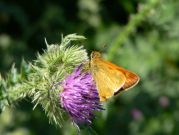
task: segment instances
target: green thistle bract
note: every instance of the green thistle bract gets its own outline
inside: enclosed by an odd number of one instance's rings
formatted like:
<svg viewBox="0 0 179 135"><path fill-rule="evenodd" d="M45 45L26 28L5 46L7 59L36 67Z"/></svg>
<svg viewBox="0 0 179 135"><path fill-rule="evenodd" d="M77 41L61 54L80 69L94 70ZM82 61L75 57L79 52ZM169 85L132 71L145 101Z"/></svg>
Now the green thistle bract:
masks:
<svg viewBox="0 0 179 135"><path fill-rule="evenodd" d="M34 104L34 109L38 105L42 106L44 110L50 121L58 125L61 125L62 115L61 117L62 110L60 106L59 99L59 94L62 90L62 87L55 85L57 82L61 82L70 74L71 74L75 67L80 64L88 61L86 50L80 45L80 41L85 39L84 37L75 34L71 34L61 38L63 39L60 44L61 45L57 44L47 45L47 48L42 55L38 53L37 59L32 63L26 63L25 60L22 64L20 73L19 74L13 65L11 72L8 74L8 78L3 81L0 85L1 89L3 88L5 92L0 94L0 98L1 100L0 104L1 110L10 105L16 101L29 96Z"/></svg>

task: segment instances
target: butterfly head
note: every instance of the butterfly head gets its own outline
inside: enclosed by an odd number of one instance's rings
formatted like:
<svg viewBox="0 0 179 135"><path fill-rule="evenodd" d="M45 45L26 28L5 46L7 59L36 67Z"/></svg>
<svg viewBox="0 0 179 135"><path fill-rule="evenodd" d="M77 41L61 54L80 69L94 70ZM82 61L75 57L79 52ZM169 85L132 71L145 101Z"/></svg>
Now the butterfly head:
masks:
<svg viewBox="0 0 179 135"><path fill-rule="evenodd" d="M99 52L95 51L94 50L91 54L91 59L96 58L101 58L101 54Z"/></svg>

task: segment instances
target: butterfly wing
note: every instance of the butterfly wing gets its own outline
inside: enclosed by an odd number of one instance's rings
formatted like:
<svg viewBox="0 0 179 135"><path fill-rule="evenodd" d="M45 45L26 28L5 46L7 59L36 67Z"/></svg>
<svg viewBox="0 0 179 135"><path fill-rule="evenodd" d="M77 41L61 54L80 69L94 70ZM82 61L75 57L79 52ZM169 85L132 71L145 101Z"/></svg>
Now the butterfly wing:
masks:
<svg viewBox="0 0 179 135"><path fill-rule="evenodd" d="M133 87L138 83L140 79L139 76L132 72L116 65L110 62L102 60L102 62L110 68L111 68L115 69L121 72L125 75L126 79L125 84L121 87L123 88L119 89L120 91L123 90L127 90Z"/></svg>
<svg viewBox="0 0 179 135"><path fill-rule="evenodd" d="M134 73L109 62L104 60L100 58L100 54L98 52L94 52L92 55L91 64L91 69L93 76L94 80L95 80L99 95L100 99L100 101L104 101L109 98L118 93L121 91L126 90L134 86L138 83L139 79L139 77Z"/></svg>
<svg viewBox="0 0 179 135"><path fill-rule="evenodd" d="M126 80L125 84L124 85L121 90L125 90L125 91L133 87L138 83L140 79L139 76L132 72L127 70L120 67L117 69L119 70L125 74Z"/></svg>
<svg viewBox="0 0 179 135"><path fill-rule="evenodd" d="M95 80L99 95L100 99L100 101L104 101L109 98L113 96L117 91L123 87L126 81L126 78L124 74L116 69L113 69L106 65L104 65L104 63L100 61L96 62L94 63L96 64L92 64L92 72L94 79Z"/></svg>

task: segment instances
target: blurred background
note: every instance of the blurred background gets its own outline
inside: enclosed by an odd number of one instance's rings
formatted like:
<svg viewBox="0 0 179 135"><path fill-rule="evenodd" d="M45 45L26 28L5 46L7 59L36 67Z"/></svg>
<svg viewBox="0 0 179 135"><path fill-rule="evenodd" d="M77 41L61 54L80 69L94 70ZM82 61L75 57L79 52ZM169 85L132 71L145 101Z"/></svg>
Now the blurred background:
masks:
<svg viewBox="0 0 179 135"><path fill-rule="evenodd" d="M97 50L103 53L105 58L138 74L142 78L137 86L131 90L113 98L105 105L105 111L98 113L91 128L84 128L80 134L117 135L179 135L179 9L179 0L173 0L87 0L33 0L29 1L21 0L0 0L0 72L4 77L14 62L18 68L22 60L31 61L35 59L37 52L42 53L46 46L44 40L45 36L49 44L54 43L60 43L61 34L67 35L73 33L84 35L88 39L84 42L84 46L90 54L92 50ZM17 103L14 108L8 109L4 112L0 114L0 135L73 135L77 134L76 128L69 121L65 121L61 129L50 124L41 107L37 107L33 112L33 105L28 98ZM136 23L135 17L135 14L141 14L140 23ZM109 49L118 43L117 48L112 53ZM142 8L147 6L151 9L144 13ZM156 3L152 7L151 2Z"/></svg>

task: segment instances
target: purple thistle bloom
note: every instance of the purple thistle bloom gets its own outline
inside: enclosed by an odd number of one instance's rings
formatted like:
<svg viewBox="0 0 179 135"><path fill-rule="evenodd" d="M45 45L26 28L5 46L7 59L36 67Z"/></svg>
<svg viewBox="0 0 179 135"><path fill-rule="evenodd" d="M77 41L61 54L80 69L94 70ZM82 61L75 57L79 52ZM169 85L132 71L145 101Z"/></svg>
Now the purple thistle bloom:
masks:
<svg viewBox="0 0 179 135"><path fill-rule="evenodd" d="M60 95L61 104L64 109L68 112L72 119L76 124L86 124L84 123L90 124L92 119L94 118L94 112L95 110L98 111L102 110L102 107L100 103L97 90L91 74L87 72L82 73L82 65L80 65L74 70L72 74L67 77L62 84L63 88L64 89Z"/></svg>

